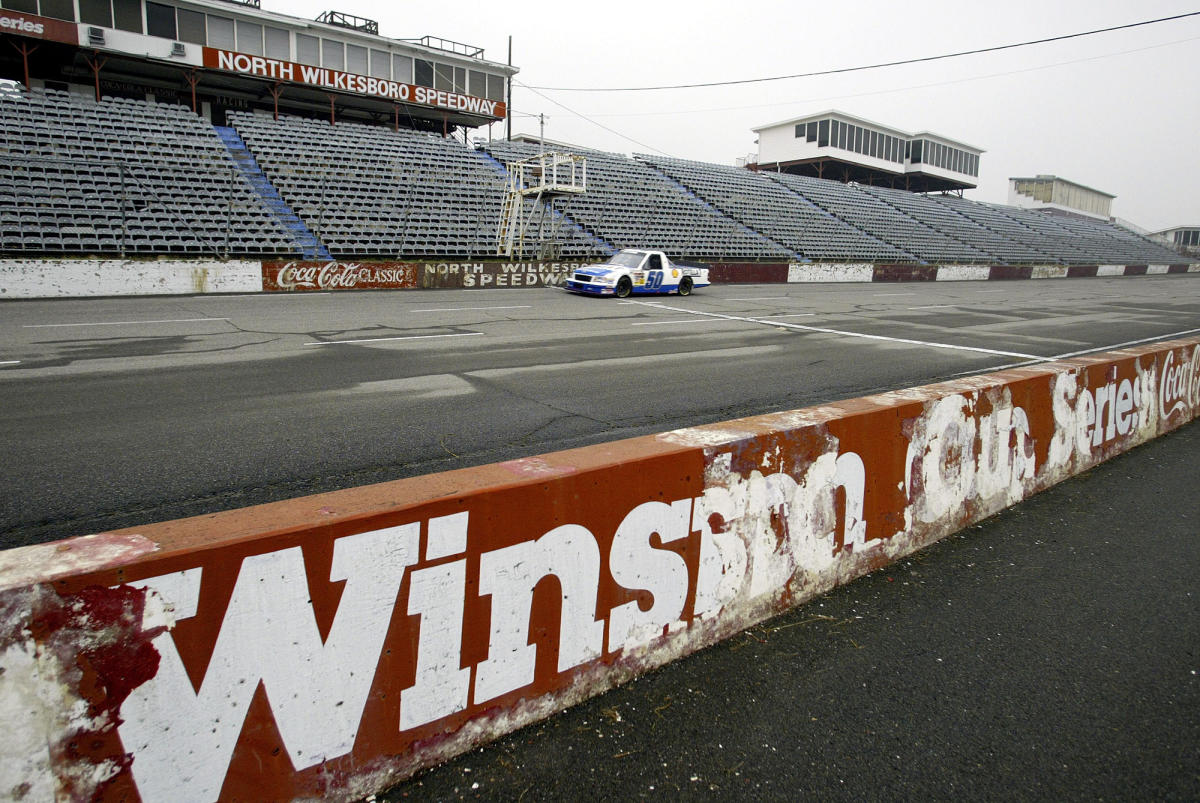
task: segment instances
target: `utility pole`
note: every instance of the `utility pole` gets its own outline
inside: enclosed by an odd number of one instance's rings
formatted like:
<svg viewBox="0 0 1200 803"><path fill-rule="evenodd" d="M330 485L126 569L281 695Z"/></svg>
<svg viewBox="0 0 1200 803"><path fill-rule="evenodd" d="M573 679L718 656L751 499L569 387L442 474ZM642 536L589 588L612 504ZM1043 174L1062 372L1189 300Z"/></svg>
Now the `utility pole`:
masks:
<svg viewBox="0 0 1200 803"><path fill-rule="evenodd" d="M510 74L507 80L506 128L506 140L511 141L512 100L512 75ZM508 36L508 66L512 67L512 35Z"/></svg>

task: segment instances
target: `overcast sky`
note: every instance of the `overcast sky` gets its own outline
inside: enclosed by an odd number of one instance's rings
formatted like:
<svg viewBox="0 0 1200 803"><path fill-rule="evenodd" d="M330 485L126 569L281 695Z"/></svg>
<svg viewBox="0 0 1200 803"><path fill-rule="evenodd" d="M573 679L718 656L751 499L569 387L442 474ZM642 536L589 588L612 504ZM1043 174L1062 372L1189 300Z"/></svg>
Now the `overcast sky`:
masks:
<svg viewBox="0 0 1200 803"><path fill-rule="evenodd" d="M1200 16L1070 40L913 65L727 87L636 92L588 92L534 89L540 87L640 87L761 78L911 59L1052 37L1199 11L1200 0L1008 0L1002 3L957 0L796 2L769 0L746 4L700 0L676 3L617 0L604 2L370 3L365 0L261 0L265 9L311 19L328 9L378 20L384 37L413 38L430 35L484 47L486 59L505 63L511 34L514 65L520 69L513 92L513 132L538 133L538 114L544 114L546 138L619 153L655 153L725 164L756 151L754 127L833 108L909 132L932 131L983 149L978 188L966 194L977 200L1007 203L1007 177L1052 174L1116 195L1112 213L1151 230L1200 223ZM503 124L496 124L491 136L503 137Z"/></svg>

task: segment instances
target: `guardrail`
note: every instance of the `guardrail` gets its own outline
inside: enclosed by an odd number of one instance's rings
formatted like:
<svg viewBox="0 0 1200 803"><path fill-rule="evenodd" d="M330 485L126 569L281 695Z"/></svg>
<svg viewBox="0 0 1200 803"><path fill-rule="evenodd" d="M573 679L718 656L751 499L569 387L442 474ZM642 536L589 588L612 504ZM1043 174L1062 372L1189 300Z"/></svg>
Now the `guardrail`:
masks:
<svg viewBox="0 0 1200 803"><path fill-rule="evenodd" d="M1196 417L1200 410L1200 338L1192 338L769 415L20 549L0 553L0 636L6 736L0 743L2 786L31 796L125 800L353 799L743 629L924 546Z"/></svg>

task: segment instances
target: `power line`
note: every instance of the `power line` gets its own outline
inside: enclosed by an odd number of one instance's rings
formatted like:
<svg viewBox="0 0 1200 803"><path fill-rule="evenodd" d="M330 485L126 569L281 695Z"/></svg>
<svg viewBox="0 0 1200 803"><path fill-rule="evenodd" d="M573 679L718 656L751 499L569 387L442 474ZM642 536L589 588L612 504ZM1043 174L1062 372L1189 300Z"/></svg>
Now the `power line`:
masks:
<svg viewBox="0 0 1200 803"><path fill-rule="evenodd" d="M718 87L778 81L798 78L817 77L928 62L1049 43L1183 19L1200 15L1200 10L1182 14L1105 28L1022 42L917 58L850 67L787 75L713 82L656 86L599 88L593 87L565 87L525 86L530 90L592 92L635 92Z"/></svg>
<svg viewBox="0 0 1200 803"><path fill-rule="evenodd" d="M635 144L665 156L671 155L655 147L639 141L601 123L539 92L536 88L527 86L513 80L513 83L531 91L547 101L584 120L610 133Z"/></svg>
<svg viewBox="0 0 1200 803"><path fill-rule="evenodd" d="M690 114L710 114L716 112L771 108L792 105L860 98L955 85L1052 69L1097 61L1114 57L1134 54L1176 45L1200 41L1199 36L1144 47L1025 68L942 81L866 91L857 93L805 98L791 99L782 102L764 103L734 106L662 110L643 112L593 114L599 118L626 118L685 115Z"/></svg>

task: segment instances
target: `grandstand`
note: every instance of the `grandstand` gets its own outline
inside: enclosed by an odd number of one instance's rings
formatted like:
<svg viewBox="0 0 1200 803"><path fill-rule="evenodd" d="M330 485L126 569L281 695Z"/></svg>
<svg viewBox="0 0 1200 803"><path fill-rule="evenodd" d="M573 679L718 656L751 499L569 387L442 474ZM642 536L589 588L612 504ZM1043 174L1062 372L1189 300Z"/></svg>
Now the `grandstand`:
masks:
<svg viewBox="0 0 1200 803"><path fill-rule="evenodd" d="M236 167L214 129L184 107L113 98L101 103L51 90L44 93L0 93L0 174L5 178L0 193L0 250L10 253L60 255L101 254L225 256L263 256L296 251L297 244Z"/></svg>
<svg viewBox="0 0 1200 803"><path fill-rule="evenodd" d="M565 213L585 231L615 249L630 247L658 249L682 258L724 260L788 259L793 254L790 250L731 219L668 176L637 160L620 155L586 150L588 176L587 192L571 199ZM482 143L483 149L499 162L517 161L537 154L537 145L503 141Z"/></svg>
<svg viewBox="0 0 1200 803"><path fill-rule="evenodd" d="M391 126L231 111L227 126L215 127L186 107L117 98L95 101L83 95L49 91L0 93L0 169L6 180L0 199L0 250L7 255L260 257L291 258L486 258L496 254L496 230L506 186L506 163L537 154L536 144L493 140L470 147L454 137ZM1111 223L966 200L952 195L931 195L646 155L628 156L581 149L587 159L588 189L564 203L559 254L574 259L598 257L624 247L658 248L680 258L714 261L864 261L1017 265L1149 264L1179 262L1179 253Z"/></svg>

